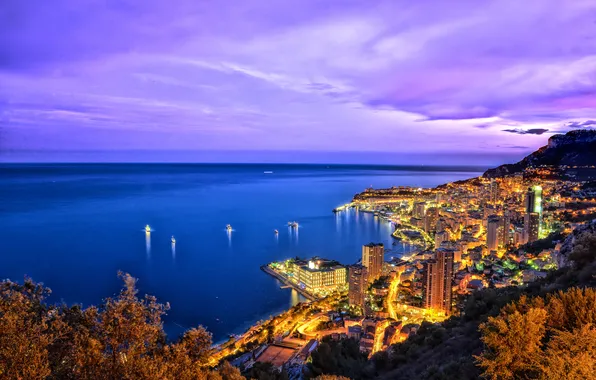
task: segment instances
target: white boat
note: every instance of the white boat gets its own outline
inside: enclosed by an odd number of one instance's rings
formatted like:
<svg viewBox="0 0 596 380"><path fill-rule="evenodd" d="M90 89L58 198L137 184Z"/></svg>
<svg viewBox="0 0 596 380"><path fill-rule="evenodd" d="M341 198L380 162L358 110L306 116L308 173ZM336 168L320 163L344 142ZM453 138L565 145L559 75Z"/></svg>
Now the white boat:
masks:
<svg viewBox="0 0 596 380"><path fill-rule="evenodd" d="M294 221L290 222L288 222L288 226L292 228L298 228L299 226L298 222Z"/></svg>
<svg viewBox="0 0 596 380"><path fill-rule="evenodd" d="M232 226L229 224L227 224L226 229L227 231L231 232L232 230Z"/></svg>
<svg viewBox="0 0 596 380"><path fill-rule="evenodd" d="M171 243L174 244L176 243L176 240L173 235L171 238Z"/></svg>
<svg viewBox="0 0 596 380"><path fill-rule="evenodd" d="M274 231L274 232L276 235L280 233L279 232L276 228Z"/></svg>
<svg viewBox="0 0 596 380"><path fill-rule="evenodd" d="M151 227L148 225L146 225L145 228L145 232L149 233L150 231L151 233Z"/></svg>

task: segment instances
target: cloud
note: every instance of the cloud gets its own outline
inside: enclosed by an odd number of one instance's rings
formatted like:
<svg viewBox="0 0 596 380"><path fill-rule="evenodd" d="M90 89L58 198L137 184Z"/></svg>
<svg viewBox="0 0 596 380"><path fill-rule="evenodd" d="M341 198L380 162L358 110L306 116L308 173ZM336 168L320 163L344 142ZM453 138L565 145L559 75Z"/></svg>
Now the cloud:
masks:
<svg viewBox="0 0 596 380"><path fill-rule="evenodd" d="M596 126L596 120L586 120L581 122L579 121L575 121L569 122L564 124L564 127L571 129L573 129L585 127Z"/></svg>
<svg viewBox="0 0 596 380"><path fill-rule="evenodd" d="M501 130L505 132L512 133L522 135L532 134L533 135L541 135L549 131L547 130L549 129L538 128L534 128L523 130L525 129L518 128L514 128L516 129L507 129Z"/></svg>
<svg viewBox="0 0 596 380"><path fill-rule="evenodd" d="M185 135L194 133L200 147L208 141L220 148L364 149L409 150L422 149L512 149L519 133L527 135L529 149L544 144L542 134L558 129L589 127L596 121L596 41L593 37L596 4L591 0L546 0L526 2L523 7L512 1L486 0L480 7L475 0L413 2L406 0L378 0L373 8L366 0L329 1L323 7L319 0L288 0L279 3L247 0L237 4L232 0L179 0L174 8L159 0L132 1L56 0L39 5L20 0L7 0L0 16L0 74L0 120L5 125L4 136L25 147L28 141L11 133L23 125L34 130L66 130L92 134L101 129L138 131L138 140L129 140L142 148L144 134L156 130ZM49 133L46 143L53 144Z"/></svg>

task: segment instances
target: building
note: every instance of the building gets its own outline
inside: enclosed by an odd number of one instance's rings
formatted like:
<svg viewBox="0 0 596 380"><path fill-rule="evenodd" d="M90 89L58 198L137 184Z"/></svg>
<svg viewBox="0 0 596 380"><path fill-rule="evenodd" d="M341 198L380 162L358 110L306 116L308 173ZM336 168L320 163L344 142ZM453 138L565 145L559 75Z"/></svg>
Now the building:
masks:
<svg viewBox="0 0 596 380"><path fill-rule="evenodd" d="M511 242L511 235L510 231L511 227L511 216L510 212L506 211L501 219L500 228L498 233L499 245L503 247L507 247Z"/></svg>
<svg viewBox="0 0 596 380"><path fill-rule="evenodd" d="M415 202L413 208L413 217L420 219L423 219L425 215L426 206L426 202Z"/></svg>
<svg viewBox="0 0 596 380"><path fill-rule="evenodd" d="M487 245L488 251L497 251L499 244L499 230L501 221L498 215L492 215L488 217L487 226Z"/></svg>
<svg viewBox="0 0 596 380"><path fill-rule="evenodd" d="M534 186L527 189L529 190L526 192L525 205L526 214L531 213L535 213L542 214L542 186Z"/></svg>
<svg viewBox="0 0 596 380"><path fill-rule="evenodd" d="M495 204L498 202L500 193L499 184L495 179L491 179L491 181L489 185L489 199L490 203Z"/></svg>
<svg viewBox="0 0 596 380"><path fill-rule="evenodd" d="M361 265L353 265L348 268L349 270L349 275L348 284L349 288L348 297L350 306L356 306L364 308L365 298L366 291L368 286L367 273L367 268Z"/></svg>
<svg viewBox="0 0 596 380"><path fill-rule="evenodd" d="M436 233L435 238L435 248L439 248L443 242L448 242L450 239L450 235L448 231L442 230L444 231L438 232Z"/></svg>
<svg viewBox="0 0 596 380"><path fill-rule="evenodd" d="M317 258L313 258L307 262L303 261L297 261L294 265L294 277L297 281L300 287L311 293L317 293L323 291L328 291L336 289L337 287L345 285L347 281L347 272L346 268L335 261Z"/></svg>
<svg viewBox="0 0 596 380"><path fill-rule="evenodd" d="M453 264L454 254L453 250L439 249L435 253L435 258L427 261L423 267L423 277L422 281L423 291L423 307L445 312L447 314L451 312L452 294Z"/></svg>
<svg viewBox="0 0 596 380"><path fill-rule="evenodd" d="M368 282L372 282L377 279L382 275L383 264L384 260L384 247L382 243L377 244L373 243L368 244L363 246L362 253L362 265L367 268L367 278Z"/></svg>
<svg viewBox="0 0 596 380"><path fill-rule="evenodd" d="M436 231L436 227L439 217L439 209L435 207L430 207L432 208L427 209L425 215L424 222L425 220L425 226L424 228L425 232L430 233L428 234L433 233Z"/></svg>
<svg viewBox="0 0 596 380"><path fill-rule="evenodd" d="M524 243L530 243L538 240L539 235L540 217L539 213L534 212L528 213L524 216Z"/></svg>
<svg viewBox="0 0 596 380"><path fill-rule="evenodd" d="M531 242L537 240L540 233L540 228L542 216L542 186L534 186L529 188L526 193L525 204L524 229L525 234L524 238L525 242ZM538 216L537 220L530 214L537 214Z"/></svg>

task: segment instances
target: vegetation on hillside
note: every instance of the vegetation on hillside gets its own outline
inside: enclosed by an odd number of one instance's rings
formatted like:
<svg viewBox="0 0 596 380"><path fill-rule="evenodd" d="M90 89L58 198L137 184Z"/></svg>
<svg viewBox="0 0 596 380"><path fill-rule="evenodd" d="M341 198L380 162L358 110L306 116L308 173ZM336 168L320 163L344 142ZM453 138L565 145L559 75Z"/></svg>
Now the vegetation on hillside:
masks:
<svg viewBox="0 0 596 380"><path fill-rule="evenodd" d="M494 379L596 379L596 340L594 340L596 320L596 297L593 289L596 285L596 234L583 233L577 237L569 257L572 265L552 272L547 278L524 287L490 288L475 292L469 296L459 316L452 317L440 324L423 323L417 333L402 343L394 345L387 351L377 353L366 361L350 340L325 340L315 352L308 368L308 376L315 378L323 373L358 379L475 379L483 377ZM565 371L570 375L558 376Z"/></svg>
<svg viewBox="0 0 596 380"><path fill-rule="evenodd" d="M28 279L21 285L7 280L0 283L0 378L7 379L187 379L232 380L243 379L239 371L226 362L217 370L209 370L205 365L212 344L211 335L202 327L189 330L175 343L167 344L161 317L170 306L158 303L152 296L137 297L136 279L127 274L120 273L124 286L117 298L109 298L99 307L94 306L84 309L79 306L47 305L44 301L50 290Z"/></svg>

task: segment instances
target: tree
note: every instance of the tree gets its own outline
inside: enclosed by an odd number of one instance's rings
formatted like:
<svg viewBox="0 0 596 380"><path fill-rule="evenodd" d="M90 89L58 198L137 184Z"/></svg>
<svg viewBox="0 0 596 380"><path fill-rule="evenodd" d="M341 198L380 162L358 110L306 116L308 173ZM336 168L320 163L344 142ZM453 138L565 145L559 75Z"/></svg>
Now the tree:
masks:
<svg viewBox="0 0 596 380"><path fill-rule="evenodd" d="M46 296L50 294L50 290L39 284L35 284L27 278L22 286L6 280L0 284L0 378L21 379L44 379L51 374L47 347L54 340L48 332L49 321L53 318L53 310L47 309L42 302Z"/></svg>
<svg viewBox="0 0 596 380"><path fill-rule="evenodd" d="M245 378L243 377L238 369L230 364L230 363L226 361L221 366L220 365L219 372L223 380L244 380Z"/></svg>
<svg viewBox="0 0 596 380"><path fill-rule="evenodd" d="M485 352L477 358L480 366L485 369L484 376L494 380L507 379L515 379L531 377L539 370L539 359L541 351L541 341L545 335L546 311L538 308L532 308L523 314L518 311L498 317L490 317L486 323L479 325L482 333L482 341L486 347Z"/></svg>
<svg viewBox="0 0 596 380"><path fill-rule="evenodd" d="M136 279L126 273L119 272L119 276L124 282L124 287L116 299L108 298L97 316L97 322L96 329L99 347L104 354L104 358L101 362L103 372L107 375L114 378L149 378L161 373L161 366L158 359L165 343L165 336L161 319L170 306L158 303L155 297L147 295L142 299L137 298Z"/></svg>
<svg viewBox="0 0 596 380"><path fill-rule="evenodd" d="M596 330L593 325L584 325L583 327L575 329L571 332L567 331L560 331L555 334L548 344L545 354L542 374L540 379L551 380L556 380L560 379L575 380L593 379L596 378Z"/></svg>
<svg viewBox="0 0 596 380"><path fill-rule="evenodd" d="M590 288L573 288L546 296L546 303L543 297L532 298L521 297L518 301L503 307L499 316L489 317L488 321L480 326L481 339L485 346L484 352L477 359L478 363L484 370L483 376L493 379L515 379L519 378L546 379L596 379L596 291Z"/></svg>

